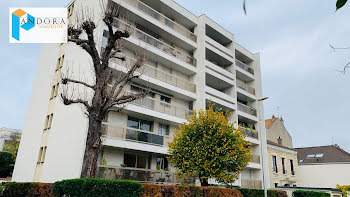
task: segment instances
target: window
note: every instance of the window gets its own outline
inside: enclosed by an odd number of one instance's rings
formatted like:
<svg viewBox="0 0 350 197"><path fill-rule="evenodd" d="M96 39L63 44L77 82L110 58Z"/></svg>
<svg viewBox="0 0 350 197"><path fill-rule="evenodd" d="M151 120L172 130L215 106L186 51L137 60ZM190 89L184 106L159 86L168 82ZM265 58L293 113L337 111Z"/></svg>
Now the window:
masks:
<svg viewBox="0 0 350 197"><path fill-rule="evenodd" d="M282 158L282 166L283 174L286 174L287 172L285 166L285 158Z"/></svg>
<svg viewBox="0 0 350 197"><path fill-rule="evenodd" d="M51 127L52 122L53 114L49 114L51 115L47 115L45 123L44 130L52 128Z"/></svg>
<svg viewBox="0 0 350 197"><path fill-rule="evenodd" d="M282 138L280 137L278 139L277 138L278 144L282 145Z"/></svg>
<svg viewBox="0 0 350 197"><path fill-rule="evenodd" d="M132 128L138 129L146 131L151 131L152 129L152 122L131 117L128 117L127 127Z"/></svg>
<svg viewBox="0 0 350 197"><path fill-rule="evenodd" d="M169 125L167 125L159 124L158 134L167 135L169 135Z"/></svg>
<svg viewBox="0 0 350 197"><path fill-rule="evenodd" d="M160 97L161 103L160 104L165 107L170 108L170 104L169 106L167 103L171 104L169 103L171 103L171 98L161 95L161 99Z"/></svg>
<svg viewBox="0 0 350 197"><path fill-rule="evenodd" d="M166 157L164 156L158 156L157 159L157 170L163 170L168 169L168 162Z"/></svg>
<svg viewBox="0 0 350 197"><path fill-rule="evenodd" d="M299 160L299 163L301 163L305 160Z"/></svg>
<svg viewBox="0 0 350 197"><path fill-rule="evenodd" d="M278 173L277 161L277 157L276 156L272 156L273 164L273 171L276 173Z"/></svg>
<svg viewBox="0 0 350 197"><path fill-rule="evenodd" d="M124 153L124 164L127 166L125 167L136 168L148 169L150 165L149 166L149 162L150 160L148 155L140 155L129 153Z"/></svg>
<svg viewBox="0 0 350 197"><path fill-rule="evenodd" d="M190 101L189 104L189 110L191 110L192 112L193 108L193 101Z"/></svg>
<svg viewBox="0 0 350 197"><path fill-rule="evenodd" d="M278 188L278 183L274 183L276 189L277 186Z"/></svg>
<svg viewBox="0 0 350 197"><path fill-rule="evenodd" d="M313 154L309 154L308 156L307 154L307 158L313 158L317 155Z"/></svg>
<svg viewBox="0 0 350 197"><path fill-rule="evenodd" d="M59 84L57 84L52 87L50 99L52 99L56 97L57 97L58 93L58 88Z"/></svg>
<svg viewBox="0 0 350 197"><path fill-rule="evenodd" d="M37 163L39 164L40 163L44 163L45 158L46 154L47 146L43 147L41 147L39 151L38 159Z"/></svg>
<svg viewBox="0 0 350 197"><path fill-rule="evenodd" d="M317 158L321 158L325 155L323 154L316 154L315 157Z"/></svg>
<svg viewBox="0 0 350 197"><path fill-rule="evenodd" d="M295 175L294 166L293 160L290 160L291 174L294 175Z"/></svg>

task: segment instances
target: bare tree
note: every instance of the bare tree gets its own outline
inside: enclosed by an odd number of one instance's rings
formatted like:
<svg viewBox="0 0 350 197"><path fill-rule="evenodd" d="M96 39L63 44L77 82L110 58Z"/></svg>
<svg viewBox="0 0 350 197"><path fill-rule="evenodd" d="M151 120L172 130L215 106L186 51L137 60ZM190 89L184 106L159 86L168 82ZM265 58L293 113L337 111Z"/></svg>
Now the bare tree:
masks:
<svg viewBox="0 0 350 197"><path fill-rule="evenodd" d="M94 39L95 38L94 31L96 27L92 19L85 19L78 25L68 27L68 41L74 43L79 46L90 55L93 63L93 70L95 78L93 85L82 80L78 80L73 78L68 75L61 77L62 91L60 95L64 105L80 104L85 108L88 119L88 129L83 164L81 173L81 177L95 177L96 173L99 149L101 148L101 141L103 126L103 121L110 110L121 111L126 104L135 100L145 97L149 92L148 90L134 94L128 94L125 90L128 84L134 79L140 77L140 75L136 75L136 71L142 67L147 58L144 54L139 55L138 59L130 67L126 72L120 72L110 66L110 60L114 58L120 61L125 61L125 57L121 56L122 49L121 40L130 36L129 30L114 30L113 26L113 22L118 16L118 9L114 6L108 6L108 9L104 9L103 23L108 27L108 39L107 44L104 49L100 53ZM89 100L87 96L82 97L76 92L77 90L73 88L75 86L82 86L87 89L91 90L93 94ZM86 39L81 38L86 37Z"/></svg>

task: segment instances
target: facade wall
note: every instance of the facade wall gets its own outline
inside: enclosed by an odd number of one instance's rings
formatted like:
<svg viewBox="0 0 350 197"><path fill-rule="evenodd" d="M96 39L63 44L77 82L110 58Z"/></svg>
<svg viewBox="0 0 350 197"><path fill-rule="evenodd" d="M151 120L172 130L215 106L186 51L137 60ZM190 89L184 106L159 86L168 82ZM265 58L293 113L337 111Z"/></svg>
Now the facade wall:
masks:
<svg viewBox="0 0 350 197"><path fill-rule="evenodd" d="M276 183L280 186L285 186L285 184L289 184L291 186L300 186L299 177L301 176L301 172L298 169L297 152L295 151L285 150L282 148L276 147L269 145L268 146L268 165L270 177L270 188L274 188ZM278 173L274 173L273 162L273 156L276 156L277 160L277 165ZM285 158L285 168L287 171L284 175L282 169L282 168L282 158ZM294 175L292 175L291 168L290 160L293 160L294 168Z"/></svg>
<svg viewBox="0 0 350 197"><path fill-rule="evenodd" d="M311 164L307 165L301 164L303 165L299 165L300 185L303 187L308 187L329 188L335 188L337 184L342 185L350 185L349 173L350 171L350 163L338 163L340 164L334 163L331 163L327 164L317 164L313 165Z"/></svg>
<svg viewBox="0 0 350 197"><path fill-rule="evenodd" d="M292 138L287 130L284 126L284 122L278 118L272 118L274 121L271 126L272 127L268 128L266 133L267 135L267 139L276 143L278 143L278 139L281 138L282 140L282 145L289 148L293 148Z"/></svg>

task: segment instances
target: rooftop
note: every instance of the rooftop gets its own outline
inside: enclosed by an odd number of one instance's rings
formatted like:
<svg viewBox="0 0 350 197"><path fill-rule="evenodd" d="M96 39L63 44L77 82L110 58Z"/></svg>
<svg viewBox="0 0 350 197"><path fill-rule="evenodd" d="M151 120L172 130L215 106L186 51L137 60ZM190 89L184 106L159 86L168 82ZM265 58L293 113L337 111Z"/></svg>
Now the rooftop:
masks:
<svg viewBox="0 0 350 197"><path fill-rule="evenodd" d="M328 146L307 147L301 148L295 148L295 149L298 153L298 158L299 164L308 164L327 163L348 162L350 163L350 153L347 152L336 145L330 145Z"/></svg>

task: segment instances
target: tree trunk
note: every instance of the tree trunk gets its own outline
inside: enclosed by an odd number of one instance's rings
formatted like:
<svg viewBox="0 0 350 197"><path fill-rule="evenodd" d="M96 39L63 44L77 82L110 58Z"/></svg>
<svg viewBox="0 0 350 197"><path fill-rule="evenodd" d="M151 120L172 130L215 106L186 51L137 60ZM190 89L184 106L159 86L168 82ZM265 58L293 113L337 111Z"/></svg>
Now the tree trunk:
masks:
<svg viewBox="0 0 350 197"><path fill-rule="evenodd" d="M95 177L96 175L97 168L97 164L99 149L102 132L102 121L96 120L94 115L96 114L92 113L89 117L89 124L87 138L86 145L83 162L81 174L81 178Z"/></svg>
<svg viewBox="0 0 350 197"><path fill-rule="evenodd" d="M208 179L200 179L201 185L202 186L209 186Z"/></svg>

